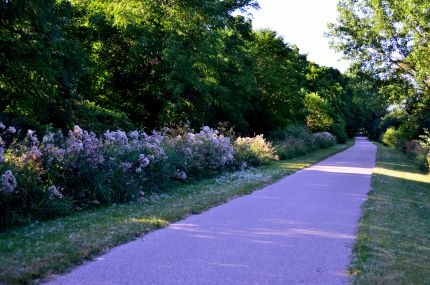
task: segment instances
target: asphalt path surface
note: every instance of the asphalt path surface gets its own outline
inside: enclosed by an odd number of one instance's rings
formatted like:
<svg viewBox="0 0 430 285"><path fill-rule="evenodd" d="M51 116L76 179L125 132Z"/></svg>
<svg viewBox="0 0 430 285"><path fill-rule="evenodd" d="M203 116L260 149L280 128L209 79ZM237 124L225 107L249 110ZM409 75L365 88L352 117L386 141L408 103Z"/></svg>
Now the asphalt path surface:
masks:
<svg viewBox="0 0 430 285"><path fill-rule="evenodd" d="M147 284L339 284L348 284L347 268L349 264L354 240L361 211L360 207L365 200L370 189L371 175L375 162L376 147L364 138L357 138L354 146L313 166L286 177L278 182L246 196L238 198L201 214L191 216L166 228L155 231L124 245L114 248L104 255L75 269L69 273L53 280L48 284L104 284L108 285Z"/></svg>

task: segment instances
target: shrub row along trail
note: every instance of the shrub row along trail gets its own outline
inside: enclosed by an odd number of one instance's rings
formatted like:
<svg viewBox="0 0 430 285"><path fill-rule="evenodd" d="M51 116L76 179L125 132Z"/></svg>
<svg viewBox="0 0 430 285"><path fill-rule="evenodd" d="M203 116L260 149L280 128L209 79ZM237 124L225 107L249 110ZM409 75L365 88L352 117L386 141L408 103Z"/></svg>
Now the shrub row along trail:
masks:
<svg viewBox="0 0 430 285"><path fill-rule="evenodd" d="M364 138L357 138L353 147L322 162L285 178L278 182L248 196L235 199L230 202L199 215L195 215L167 227L144 236L132 242L115 248L95 261L83 265L66 275L53 280L48 284L253 284L348 284L347 271L358 222L360 217L360 206L365 200L370 189L371 175L375 161L376 147Z"/></svg>

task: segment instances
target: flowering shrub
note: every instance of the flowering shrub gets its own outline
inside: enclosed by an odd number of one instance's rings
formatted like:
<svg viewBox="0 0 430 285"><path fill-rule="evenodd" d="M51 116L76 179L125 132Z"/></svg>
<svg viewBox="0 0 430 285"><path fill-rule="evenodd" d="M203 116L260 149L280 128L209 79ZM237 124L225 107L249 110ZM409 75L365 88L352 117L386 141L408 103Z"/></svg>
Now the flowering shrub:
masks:
<svg viewBox="0 0 430 285"><path fill-rule="evenodd" d="M336 144L336 137L330 133L328 132L319 132L313 134L315 141L314 143L320 148L326 148L332 146Z"/></svg>
<svg viewBox="0 0 430 285"><path fill-rule="evenodd" d="M236 139L234 143L235 161L236 163L240 163L241 168L246 168L246 166L256 166L269 163L270 161L279 159L275 152L275 150L270 142L268 142L264 139L262 135L254 137L240 137Z"/></svg>
<svg viewBox="0 0 430 285"><path fill-rule="evenodd" d="M67 214L76 209L102 204L143 200L147 192L157 192L173 181L182 181L214 175L245 164L256 165L266 163L275 158L273 148L262 137L238 139L233 146L231 139L208 127L204 127L197 133L187 130L180 134L166 129L160 132L154 131L150 134L138 131L127 132L121 131L107 131L100 136L76 126L64 136L61 132L47 131L40 141L34 131L29 130L24 139L17 140L19 132L11 126L7 127L0 123L0 226L21 223L34 219L45 219Z"/></svg>
<svg viewBox="0 0 430 285"><path fill-rule="evenodd" d="M199 133L194 133L188 132L182 135L179 135L170 139L168 144L173 150L176 155L177 160L176 165L176 173L175 178L184 179L188 177L199 177L211 175L224 171L233 162L234 152L230 137L221 136L218 131L205 126L201 130Z"/></svg>

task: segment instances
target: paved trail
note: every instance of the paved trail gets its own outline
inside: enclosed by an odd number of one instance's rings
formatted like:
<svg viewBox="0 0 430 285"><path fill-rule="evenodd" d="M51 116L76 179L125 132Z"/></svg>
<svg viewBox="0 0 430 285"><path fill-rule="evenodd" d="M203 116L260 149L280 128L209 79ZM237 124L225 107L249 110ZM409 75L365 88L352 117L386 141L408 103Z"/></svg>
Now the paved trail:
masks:
<svg viewBox="0 0 430 285"><path fill-rule="evenodd" d="M370 178L375 159L376 147L363 138L357 138L355 146L318 164L287 177L276 183L250 195L235 199L230 202L199 215L195 215L124 245L115 248L95 261L83 265L66 275L55 280L51 284L107 284L123 285L130 284L278 284L347 284L348 278L346 274L360 214L360 206L365 200L370 187Z"/></svg>

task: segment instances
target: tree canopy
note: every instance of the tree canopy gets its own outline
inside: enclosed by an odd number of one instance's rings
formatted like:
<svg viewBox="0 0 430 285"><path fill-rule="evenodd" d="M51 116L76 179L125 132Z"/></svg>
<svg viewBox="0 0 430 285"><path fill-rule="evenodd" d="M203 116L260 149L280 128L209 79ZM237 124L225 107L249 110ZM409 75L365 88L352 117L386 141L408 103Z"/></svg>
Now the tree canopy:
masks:
<svg viewBox="0 0 430 285"><path fill-rule="evenodd" d="M342 140L365 128L370 129L369 122L384 114L387 104L379 103L380 93L390 94L390 100L400 102L416 113L417 120L424 112L415 111L425 107L426 78L427 26L424 17L427 3L421 2L418 14L400 25L402 16L417 6L402 5L385 1L340 1L340 22L332 26L333 43L361 66L355 73L343 74L334 68L324 67L311 62L294 46L271 30L253 30L251 20L232 12L259 6L254 0L207 0L191 1L143 0L112 1L102 0L33 0L0 1L0 119L14 121L14 125L35 128L47 126L70 129L75 123L99 133L105 129L156 128L188 121L194 129L204 125L216 126L219 122L227 122L242 134L257 133L266 134L290 124L302 123L317 131L330 131ZM415 24L414 32L405 33ZM390 62L394 55L397 63Z"/></svg>
<svg viewBox="0 0 430 285"><path fill-rule="evenodd" d="M380 0L341 0L338 5L339 15L337 23L331 24L330 31L333 46L344 53L346 57L353 61L358 69L377 80L384 80L385 84L379 86L379 98L383 98L388 102L392 109L405 114L405 125L411 131L406 135L411 138L422 132L424 128L430 128L430 117L428 113L430 105L430 2L423 0L400 1ZM368 82L369 76L365 76L362 86ZM352 78L353 85L357 87L356 79ZM372 104L379 99L367 101Z"/></svg>

